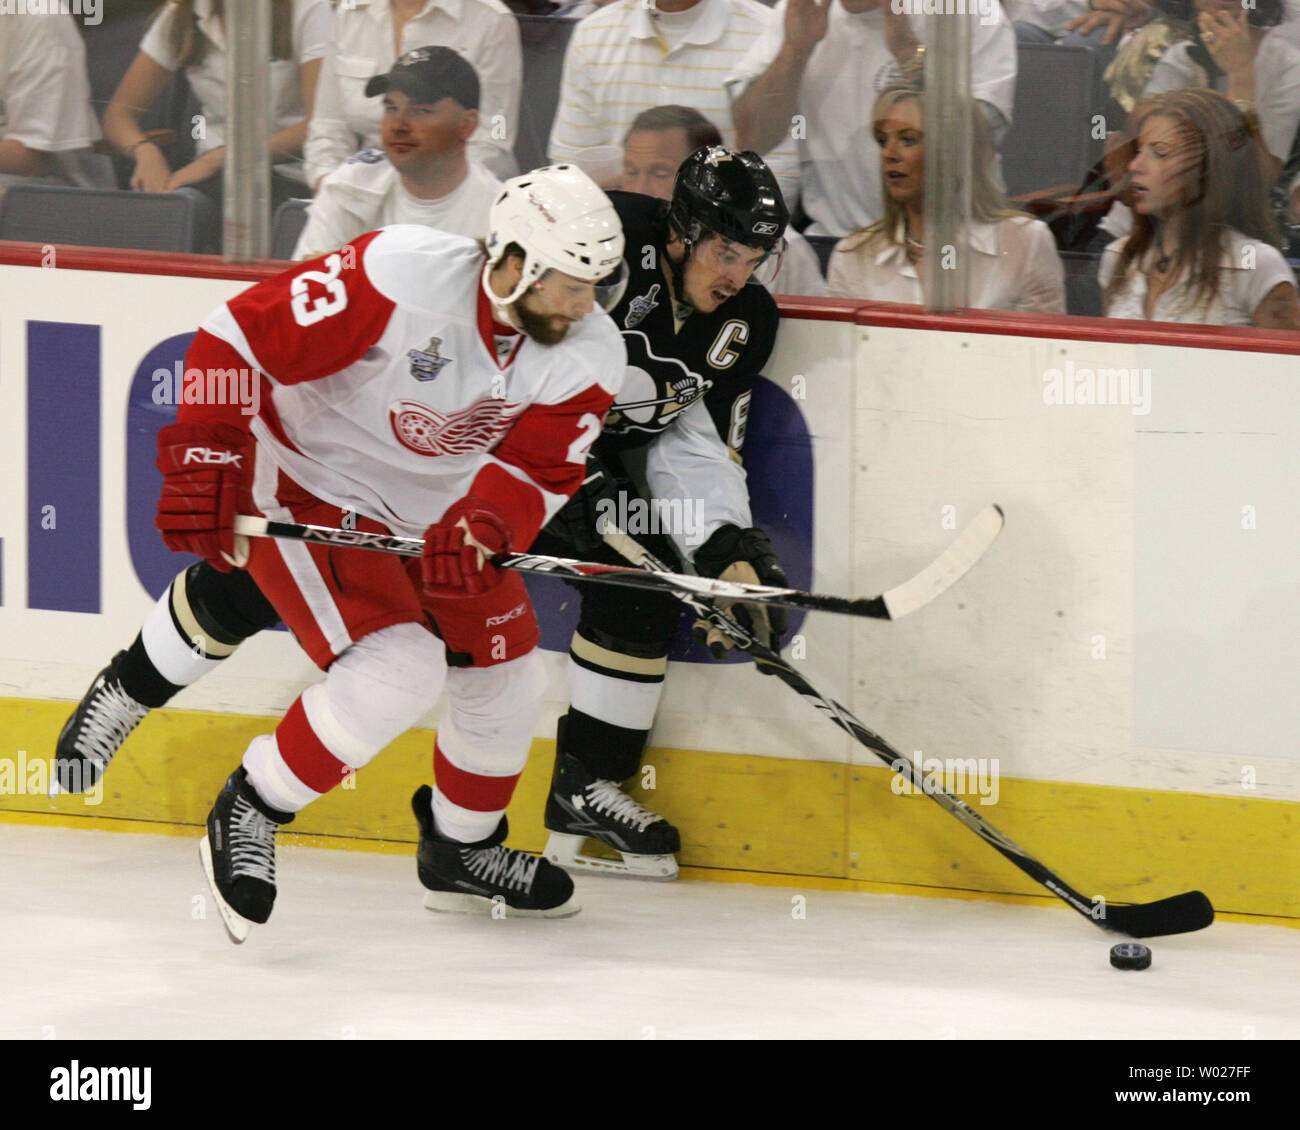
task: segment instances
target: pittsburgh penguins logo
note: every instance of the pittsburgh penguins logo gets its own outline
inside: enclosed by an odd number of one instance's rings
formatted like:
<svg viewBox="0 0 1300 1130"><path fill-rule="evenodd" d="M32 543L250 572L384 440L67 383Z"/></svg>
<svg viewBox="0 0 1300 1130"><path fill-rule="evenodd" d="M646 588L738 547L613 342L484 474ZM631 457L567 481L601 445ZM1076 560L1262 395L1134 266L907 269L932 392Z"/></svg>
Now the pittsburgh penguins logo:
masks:
<svg viewBox="0 0 1300 1130"><path fill-rule="evenodd" d="M606 421L605 431L617 435L635 431L657 433L667 427L679 412L690 406L713 387L713 382L692 371L680 359L660 357L654 353L645 334L639 331L624 335L631 347L623 385Z"/></svg>

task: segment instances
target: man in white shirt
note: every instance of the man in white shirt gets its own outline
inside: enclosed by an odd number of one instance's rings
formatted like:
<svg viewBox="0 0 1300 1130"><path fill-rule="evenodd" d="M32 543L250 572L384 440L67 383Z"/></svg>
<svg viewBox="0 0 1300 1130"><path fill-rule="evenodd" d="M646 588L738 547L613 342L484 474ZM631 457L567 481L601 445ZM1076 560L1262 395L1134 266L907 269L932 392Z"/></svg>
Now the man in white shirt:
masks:
<svg viewBox="0 0 1300 1130"><path fill-rule="evenodd" d="M584 151L596 147L621 146L636 114L658 105L688 103L718 127L725 145L732 146L736 137L730 98L722 82L754 46L773 21L770 9L752 0L615 0L581 21L574 31L565 56L559 101L547 150L551 161L583 164ZM793 207L798 195L798 155L789 136L771 148L764 159L777 178L788 206Z"/></svg>
<svg viewBox="0 0 1300 1130"><path fill-rule="evenodd" d="M90 148L102 137L91 107L84 46L70 14L39 14L0 13L0 186L37 178L84 187L114 187L107 158L94 155Z"/></svg>
<svg viewBox="0 0 1300 1130"><path fill-rule="evenodd" d="M870 112L878 92L922 65L925 18L918 0L896 14L889 0L779 0L772 23L727 80L734 97L738 147L763 153L797 138L803 176L803 208L813 221L806 234L844 236L881 218L883 211L879 165ZM988 120L996 144L1005 136L1011 121L1016 75L1016 46L1011 24L999 6L970 5L972 94Z"/></svg>
<svg viewBox="0 0 1300 1130"><path fill-rule="evenodd" d="M420 46L445 45L462 53L476 69L481 86L480 121L469 145L469 155L500 177L512 176L517 170L513 151L523 77L522 51L518 23L501 0L431 0L412 16L399 18L394 0L347 0L336 7L329 49L325 58L305 148L308 183L314 187L326 175L342 165L358 148L379 145L380 109L364 92L369 79L386 73L400 55Z"/></svg>
<svg viewBox="0 0 1300 1130"><path fill-rule="evenodd" d="M624 140L623 175L618 187L625 191L651 196L667 201L671 199L679 168L700 147L722 145L717 127L692 108L676 104L651 108L638 115ZM778 271L767 287L771 293L820 298L826 294L826 286L816 252L804 237L792 227L786 227L785 248Z"/></svg>
<svg viewBox="0 0 1300 1130"><path fill-rule="evenodd" d="M382 150L364 149L322 181L294 253L296 259L312 258L342 246L364 232L395 223L414 223L474 238L485 235L489 210L502 183L483 166L467 158L467 143L478 126L479 80L473 66L452 48L436 46L415 49L402 57L387 74L373 77L365 88L370 97L383 97Z"/></svg>

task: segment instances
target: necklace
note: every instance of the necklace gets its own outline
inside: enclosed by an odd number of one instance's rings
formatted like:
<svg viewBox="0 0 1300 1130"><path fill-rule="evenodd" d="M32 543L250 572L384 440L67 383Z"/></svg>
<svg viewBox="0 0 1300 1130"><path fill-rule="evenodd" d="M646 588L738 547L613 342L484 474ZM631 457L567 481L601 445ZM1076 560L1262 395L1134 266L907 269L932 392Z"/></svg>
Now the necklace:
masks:
<svg viewBox="0 0 1300 1130"><path fill-rule="evenodd" d="M1171 253L1165 251L1163 244L1163 227L1157 234L1154 250L1157 256L1155 263L1155 267L1156 271L1162 274L1169 269L1173 256Z"/></svg>

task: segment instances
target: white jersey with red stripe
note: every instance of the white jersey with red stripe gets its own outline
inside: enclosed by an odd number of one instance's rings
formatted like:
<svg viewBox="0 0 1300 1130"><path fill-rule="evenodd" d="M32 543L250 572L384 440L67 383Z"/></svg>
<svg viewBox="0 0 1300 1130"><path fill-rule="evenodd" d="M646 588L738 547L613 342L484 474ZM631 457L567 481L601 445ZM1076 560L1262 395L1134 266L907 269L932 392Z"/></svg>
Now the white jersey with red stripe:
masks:
<svg viewBox="0 0 1300 1130"><path fill-rule="evenodd" d="M455 502L470 495L491 503L510 521L515 548L523 548L582 481L587 453L624 378L626 355L621 335L609 316L597 310L572 325L564 341L547 347L522 334L502 335L480 284L485 258L477 241L414 225L395 225L360 237L342 249L293 268L234 297L205 321L187 359L187 368L231 365L234 354L261 373L261 405L250 427L259 444L259 462L267 456L293 480L322 500L382 522L396 532L420 537ZM250 426L226 411L200 406L182 409L182 418L217 418Z"/></svg>

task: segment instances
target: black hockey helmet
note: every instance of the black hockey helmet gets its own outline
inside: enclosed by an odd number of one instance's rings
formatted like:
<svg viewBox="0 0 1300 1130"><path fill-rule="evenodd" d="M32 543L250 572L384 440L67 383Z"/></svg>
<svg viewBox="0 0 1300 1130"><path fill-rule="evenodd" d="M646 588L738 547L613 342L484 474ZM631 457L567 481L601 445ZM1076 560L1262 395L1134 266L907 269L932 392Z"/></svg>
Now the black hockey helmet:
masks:
<svg viewBox="0 0 1300 1130"><path fill-rule="evenodd" d="M692 153L679 168L668 209L668 220L689 246L697 242L703 233L712 232L730 241L768 251L779 250L790 216L776 178L759 155L751 151L733 151L721 146L705 146Z"/></svg>

